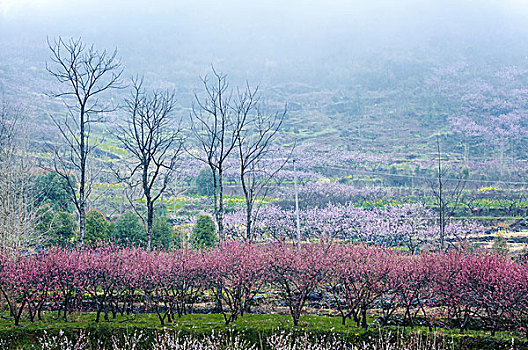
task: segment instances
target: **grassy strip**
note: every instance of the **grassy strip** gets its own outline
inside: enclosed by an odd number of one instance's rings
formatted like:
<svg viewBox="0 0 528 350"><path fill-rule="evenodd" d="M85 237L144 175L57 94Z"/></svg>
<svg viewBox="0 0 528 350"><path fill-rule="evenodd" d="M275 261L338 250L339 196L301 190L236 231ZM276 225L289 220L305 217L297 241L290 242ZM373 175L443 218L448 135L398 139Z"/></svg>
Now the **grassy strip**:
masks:
<svg viewBox="0 0 528 350"><path fill-rule="evenodd" d="M12 326L12 322L4 319L0 320L0 338L3 342L2 349L31 349L31 344L45 332L49 334L58 334L61 330L70 337L77 337L81 330L89 334L92 340L110 342L112 336L130 335L137 331L142 331L151 339L156 332L169 330L184 334L199 336L213 332L218 333L228 332L241 335L249 341L256 344L261 344L263 339L272 334L282 331L299 335L307 333L315 337L326 337L332 335L337 335L350 342L373 342L382 337L407 337L420 333L424 336L434 336L424 328L419 327L404 330L400 327L387 327L382 330L373 328L366 331L348 324L343 326L339 317L315 316L302 316L299 327L294 327L288 315L271 315L251 314L243 316L236 322L226 327L221 314L196 314L184 316L168 326L162 327L154 314L141 314L134 318L130 318L119 316L114 320L106 322L94 323L94 314L86 313L72 314L68 322L54 319L55 314L48 313L44 315L44 320L31 323L25 323L19 327ZM517 335L504 332L499 332L494 338L481 331L469 331L463 334L451 329L442 329L437 331L436 335L442 337L456 349L511 349L513 339L517 349L528 349L528 343Z"/></svg>

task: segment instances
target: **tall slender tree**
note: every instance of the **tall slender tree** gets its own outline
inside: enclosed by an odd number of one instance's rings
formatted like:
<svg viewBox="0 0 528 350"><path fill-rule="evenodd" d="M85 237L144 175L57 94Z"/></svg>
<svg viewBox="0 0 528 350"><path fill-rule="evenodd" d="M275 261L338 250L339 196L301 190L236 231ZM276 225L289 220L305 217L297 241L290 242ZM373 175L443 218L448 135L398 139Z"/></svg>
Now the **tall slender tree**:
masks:
<svg viewBox="0 0 528 350"><path fill-rule="evenodd" d="M254 218L258 212L258 207L254 208L258 198L265 195L269 187L267 186L277 172L281 170L288 160L277 156L277 150L273 143L284 120L287 111L265 114L259 108L258 87L251 89L248 85L245 90L237 93L233 107L238 115L241 126L236 145L239 167L239 175L246 205L246 240L251 241L253 237L252 228Z"/></svg>
<svg viewBox="0 0 528 350"><path fill-rule="evenodd" d="M191 131L198 146L198 155L191 151L189 152L210 168L213 179L214 212L220 238L224 238L224 225L223 221L224 213L223 187L224 173L226 169L226 161L231 155L236 146L240 131L243 125L240 114L232 107L233 92L229 87L225 74L216 71L213 66L211 75L206 75L202 80L205 93L202 97L195 93L195 102L190 113Z"/></svg>
<svg viewBox="0 0 528 350"><path fill-rule="evenodd" d="M34 164L27 151L27 139L22 130L22 117L19 111L0 101L0 254L5 255L15 254L23 250L41 246L45 243L47 230L36 230L41 217L45 214L45 210L39 210L36 205L37 193L39 189L34 187L34 182L30 174Z"/></svg>
<svg viewBox="0 0 528 350"><path fill-rule="evenodd" d="M152 246L152 238L155 204L163 195L175 173L177 159L181 152L183 143L182 133L178 125L174 122L173 115L175 104L174 92L168 91L154 91L149 94L143 89L143 80L135 79L132 84L133 88L131 97L125 101L128 116L125 127L119 127L116 136L130 156L126 164L128 171L125 175L117 173L119 178L125 182L131 190L138 189L145 200L146 212L137 208L135 198L129 197L131 204L146 224L147 232L147 245L150 250Z"/></svg>
<svg viewBox="0 0 528 350"><path fill-rule="evenodd" d="M47 41L51 54L51 63L47 65L47 70L59 83L59 91L50 95L56 98L61 98L68 111L63 115L49 115L57 127L66 147L55 148L55 170L64 178L72 200L77 210L79 221L79 244L83 246L85 233L85 222L87 201L91 193L94 173L89 171L89 160L95 149L95 143L90 143L91 131L92 126L103 121L105 113L112 111L113 107L102 102L100 98L109 90L123 87L121 84L122 66L117 56L117 52L97 51L93 45L88 47L79 39L72 39L65 41L60 37L52 42Z"/></svg>
<svg viewBox="0 0 528 350"><path fill-rule="evenodd" d="M429 185L432 191L437 206L439 239L440 247L441 251L445 249L446 237L446 228L450 217L454 216L454 212L461 200L461 196L463 192L466 182L466 176L460 173L456 178L446 179L446 170L443 166L442 160L442 156L439 136L436 140L437 146L437 175L436 180L429 180Z"/></svg>

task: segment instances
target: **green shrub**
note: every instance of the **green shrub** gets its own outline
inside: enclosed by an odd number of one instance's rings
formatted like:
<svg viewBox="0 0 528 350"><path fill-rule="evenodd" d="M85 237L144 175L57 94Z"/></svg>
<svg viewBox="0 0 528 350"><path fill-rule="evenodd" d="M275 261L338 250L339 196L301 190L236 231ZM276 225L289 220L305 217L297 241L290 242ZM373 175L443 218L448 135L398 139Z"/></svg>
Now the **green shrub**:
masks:
<svg viewBox="0 0 528 350"><path fill-rule="evenodd" d="M144 226L141 222L138 216L134 212L127 211L120 217L115 221L112 233L112 240L120 244L124 244L133 243L139 245L145 245L147 240L147 236L146 231Z"/></svg>
<svg viewBox="0 0 528 350"><path fill-rule="evenodd" d="M195 187L197 195L206 196L214 196L214 182L211 170L207 168L203 168L198 175L195 180Z"/></svg>
<svg viewBox="0 0 528 350"><path fill-rule="evenodd" d="M77 225L75 215L63 211L55 212L47 205L40 208L40 210L44 211L40 217L36 230L45 234L49 238L47 243L52 246L56 245L63 246L69 245L74 239Z"/></svg>
<svg viewBox="0 0 528 350"><path fill-rule="evenodd" d="M191 245L195 248L206 248L213 247L218 241L218 237L216 231L216 226L212 218L208 215L200 214L193 229L191 237Z"/></svg>
<svg viewBox="0 0 528 350"><path fill-rule="evenodd" d="M171 247L180 247L180 242L176 241L175 238L174 231L170 222L167 217L158 217L154 219L153 226L153 245L156 247L167 249Z"/></svg>
<svg viewBox="0 0 528 350"><path fill-rule="evenodd" d="M51 172L38 176L35 180L35 186L38 190L37 199L35 205L40 206L48 203L54 211L60 211L71 212L74 208L67 185L67 181L62 176L55 172Z"/></svg>
<svg viewBox="0 0 528 350"><path fill-rule="evenodd" d="M100 241L103 242L107 242L110 238L112 231L112 223L110 223L100 211L95 210L91 210L86 214L86 218L85 235L84 240L87 245L93 245Z"/></svg>

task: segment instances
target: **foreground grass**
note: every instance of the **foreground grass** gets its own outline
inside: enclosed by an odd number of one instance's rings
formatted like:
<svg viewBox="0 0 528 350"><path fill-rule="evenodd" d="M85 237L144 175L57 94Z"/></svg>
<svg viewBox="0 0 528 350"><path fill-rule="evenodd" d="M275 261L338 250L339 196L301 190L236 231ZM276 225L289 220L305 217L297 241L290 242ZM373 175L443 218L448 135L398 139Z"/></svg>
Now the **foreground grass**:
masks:
<svg viewBox="0 0 528 350"><path fill-rule="evenodd" d="M410 336L419 333L424 336L433 335L425 327L416 327L412 329L399 327L385 327L381 330L373 327L366 330L356 327L351 323L343 326L339 317L307 315L302 317L298 326L294 326L289 315L269 314L247 314L228 326L224 322L223 316L219 314L198 314L186 315L165 326L161 326L156 315L152 314L140 314L134 317L119 316L115 319L96 323L94 314L88 313L76 313L69 315L69 321L57 320L55 313L45 313L42 321L37 321L33 323L25 322L19 327L14 326L11 321L4 318L0 319L0 340L4 340L2 348L11 349L32 349L31 344L45 332L49 334L58 334L60 330L74 336L82 331L97 339L109 339L114 335L131 335L138 330L152 334L166 330L197 336L213 333L232 333L239 334L253 343L258 343L262 338L281 331L297 334L310 334L316 336L336 335L348 341L357 342L367 342L389 335L393 337ZM513 343L516 349L528 349L528 343L518 334L499 332L494 338L484 331L468 331L462 334L452 329L439 329L433 334L443 338L453 344L453 349L511 349Z"/></svg>
<svg viewBox="0 0 528 350"><path fill-rule="evenodd" d="M106 321L95 322L95 315L91 313L75 313L68 316L68 321L56 320L56 313L45 313L42 321L25 322L19 327L14 326L12 321L5 319L0 319L0 331L21 329L26 331L49 330L70 328L81 329L99 327L115 329L170 329L187 331L195 333L208 333L214 330L218 331L234 329L249 329L257 331L290 330L333 332L356 335L365 331L350 325L343 326L339 317L321 316L310 315L301 317L299 326L295 327L289 315L267 314L246 314L227 327L221 314L197 314L185 315L171 323L161 326L159 320L155 314L139 314L135 316L117 316L117 318Z"/></svg>

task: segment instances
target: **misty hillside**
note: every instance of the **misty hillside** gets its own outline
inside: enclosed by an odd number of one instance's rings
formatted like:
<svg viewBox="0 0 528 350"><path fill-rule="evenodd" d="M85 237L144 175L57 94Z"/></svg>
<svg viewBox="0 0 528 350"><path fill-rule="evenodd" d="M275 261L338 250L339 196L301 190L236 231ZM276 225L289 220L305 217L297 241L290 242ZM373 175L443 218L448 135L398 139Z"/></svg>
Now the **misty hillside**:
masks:
<svg viewBox="0 0 528 350"><path fill-rule="evenodd" d="M317 1L280 3L206 2L197 5L190 1L172 2L157 1L146 7L140 2L121 1L110 4L95 1L85 6L58 1L6 2L0 8L0 89L6 99L20 105L32 119L36 140L49 138L52 132L48 115L49 111L60 111L62 107L45 94L54 89L54 82L45 69L50 55L46 39L77 37L100 48L116 49L126 68L125 76L142 75L152 88L175 88L181 117L186 122L194 91L200 88L200 77L207 73L211 65L229 76L233 86L247 82L260 86L267 105L276 108L289 107L282 137L285 143L312 141L343 146L352 151L395 154L405 158L434 153L435 135L443 135L445 147L456 158L492 159L502 152L515 159L526 159L528 49L525 44L528 32L523 20L528 11L521 3L492 1L407 1L401 2L377 1L367 5L359 2L331 1L320 6ZM126 92L117 90L113 99L118 102ZM503 138L513 136L506 144Z"/></svg>

